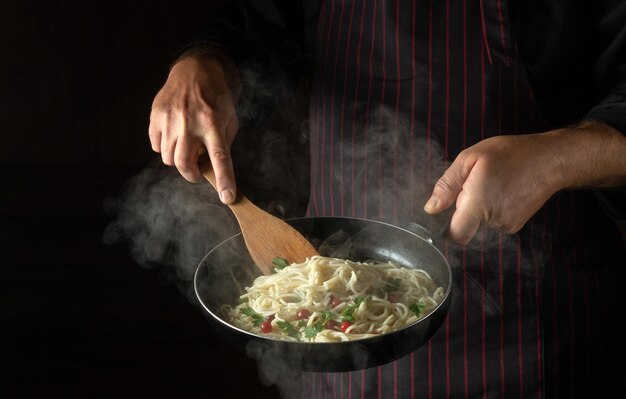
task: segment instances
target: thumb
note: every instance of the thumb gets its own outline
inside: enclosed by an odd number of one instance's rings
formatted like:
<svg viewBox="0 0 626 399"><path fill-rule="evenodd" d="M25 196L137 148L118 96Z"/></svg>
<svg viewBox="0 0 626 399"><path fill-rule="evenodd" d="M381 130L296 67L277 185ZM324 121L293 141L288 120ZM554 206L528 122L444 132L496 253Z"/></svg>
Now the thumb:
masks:
<svg viewBox="0 0 626 399"><path fill-rule="evenodd" d="M453 205L462 189L465 182L473 166L464 161L460 156L455 160L439 179L435 185L431 196L424 206L424 211L431 214L435 214L444 211Z"/></svg>

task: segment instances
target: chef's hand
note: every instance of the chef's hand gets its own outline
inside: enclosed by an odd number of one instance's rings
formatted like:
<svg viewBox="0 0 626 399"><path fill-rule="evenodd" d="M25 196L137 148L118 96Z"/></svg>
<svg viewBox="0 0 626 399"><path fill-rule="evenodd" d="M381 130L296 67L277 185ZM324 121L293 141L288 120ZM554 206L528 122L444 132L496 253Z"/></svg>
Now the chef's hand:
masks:
<svg viewBox="0 0 626 399"><path fill-rule="evenodd" d="M452 239L462 245L468 244L481 226L502 230L510 234L518 232L553 194L564 188L589 187L612 187L626 184L626 137L608 125L598 122L590 122L578 127L562 129L542 133L512 136L495 136L482 141L462 151L437 182L424 210L429 213L438 213L456 204L456 208L450 221L449 234Z"/></svg>
<svg viewBox="0 0 626 399"><path fill-rule="evenodd" d="M231 65L225 63L223 57L201 54L190 54L179 59L171 69L166 82L154 99L150 118L149 135L152 149L160 154L165 165L175 166L184 178L192 183L204 180L198 165L198 155L203 148L207 149L216 178L216 188L223 203L232 203L236 194L236 187L230 151L231 145L239 127L234 105L234 95Z"/></svg>

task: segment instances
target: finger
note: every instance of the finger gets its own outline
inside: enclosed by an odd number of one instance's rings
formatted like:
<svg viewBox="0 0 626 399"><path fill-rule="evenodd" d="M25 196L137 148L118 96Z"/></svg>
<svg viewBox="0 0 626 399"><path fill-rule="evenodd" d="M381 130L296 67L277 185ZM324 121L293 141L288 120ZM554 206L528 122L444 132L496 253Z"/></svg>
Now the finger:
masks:
<svg viewBox="0 0 626 399"><path fill-rule="evenodd" d="M216 181L216 189L219 194L221 201L226 204L230 204L234 201L236 194L236 188L234 176L234 171L232 161L230 154L230 147L220 134L208 134L203 137L205 137L205 144L210 158Z"/></svg>
<svg viewBox="0 0 626 399"><path fill-rule="evenodd" d="M473 166L473 162L467 160L461 153L436 183L431 196L424 206L425 211L432 214L441 212L454 204Z"/></svg>
<svg viewBox="0 0 626 399"><path fill-rule="evenodd" d="M450 238L461 245L467 245L475 235L481 225L482 219L479 205L474 201L463 191L461 191L458 196L457 205L456 209L451 219L449 231Z"/></svg>
<svg viewBox="0 0 626 399"><path fill-rule="evenodd" d="M148 128L149 137L152 149L159 154L161 151L162 131L166 126L166 117L162 111L161 113L158 109L154 108L151 111L149 121L149 130Z"/></svg>
<svg viewBox="0 0 626 399"><path fill-rule="evenodd" d="M184 132L184 123L182 117L178 117L172 114L170 117L163 117L163 126L161 138L161 154L164 164L171 166L175 166L175 151L177 144L178 138L182 136Z"/></svg>
<svg viewBox="0 0 626 399"><path fill-rule="evenodd" d="M161 142L162 138L160 126L159 126L155 123L151 122L149 126L149 137L151 145L153 151L159 153L161 152Z"/></svg>
<svg viewBox="0 0 626 399"><path fill-rule="evenodd" d="M203 177L199 170L198 163L198 148L202 145L198 141L187 135L182 135L177 141L174 153L174 162L177 169L184 178L189 181L195 183L202 181Z"/></svg>
<svg viewBox="0 0 626 399"><path fill-rule="evenodd" d="M176 144L176 137L172 140L168 140L166 135L162 135L161 146L161 156L164 164L170 166L174 166L175 164L174 160L174 156Z"/></svg>

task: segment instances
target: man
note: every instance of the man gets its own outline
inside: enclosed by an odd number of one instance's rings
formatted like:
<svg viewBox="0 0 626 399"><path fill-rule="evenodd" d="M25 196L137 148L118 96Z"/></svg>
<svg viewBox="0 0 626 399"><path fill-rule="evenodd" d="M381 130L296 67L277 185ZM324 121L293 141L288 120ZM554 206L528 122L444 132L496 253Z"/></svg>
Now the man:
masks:
<svg viewBox="0 0 626 399"><path fill-rule="evenodd" d="M268 2L232 2L209 25L207 31L179 52L165 84L154 100L149 133L153 149L190 181L202 181L196 162L199 148L208 149L222 202L231 203L236 191L230 148L239 127L237 99L251 94L240 78L249 65L279 68L292 78L307 76L311 80L309 119L311 187L308 214L372 218L399 224L428 216L451 210L444 252L455 259L455 280L458 290L446 324L421 350L391 364L338 376L311 376L304 392L314 396L326 391L349 396L512 397L572 396L576 393L613 394L624 391L623 330L611 321L625 309L619 290L624 281L625 255L612 217L623 217L626 180L626 38L626 8L611 0L601 4L508 2L499 0L397 1L376 0L360 2L330 1L297 3L279 6ZM420 186L433 187L431 195L421 198ZM439 156L449 167L439 176Z"/></svg>

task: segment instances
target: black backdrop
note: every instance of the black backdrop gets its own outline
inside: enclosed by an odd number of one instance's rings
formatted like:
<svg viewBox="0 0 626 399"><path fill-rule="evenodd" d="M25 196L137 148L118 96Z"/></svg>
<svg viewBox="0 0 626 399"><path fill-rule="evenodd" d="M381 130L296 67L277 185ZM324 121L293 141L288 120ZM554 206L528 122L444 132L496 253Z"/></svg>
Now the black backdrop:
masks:
<svg viewBox="0 0 626 399"><path fill-rule="evenodd" d="M203 21L219 7L222 1L175 1L129 2L117 0L102 2L36 0L0 3L0 127L3 133L0 148L0 396L7 398L38 397L277 397L277 390L261 383L254 361L231 350L217 339L201 312L190 304L187 296L155 269L142 268L135 262L125 244L106 245L102 240L103 229L110 221L102 206L106 198L117 195L125 182L158 157L150 149L147 133L150 105L155 94L165 80L172 52L201 30Z"/></svg>
<svg viewBox="0 0 626 399"><path fill-rule="evenodd" d="M164 82L172 53L202 28L203 21L218 9L223 1L175 1L129 2L118 0L104 2L30 0L0 3L0 264L0 398L57 397L231 397L278 398L278 390L261 383L255 362L232 350L218 339L199 310L192 306L186 295L156 268L146 269L136 263L125 244L104 245L102 235L111 218L102 207L106 199L118 195L126 181L158 158L150 149L147 133L150 105L155 94Z"/></svg>

